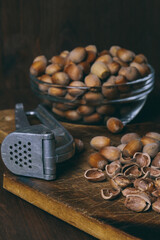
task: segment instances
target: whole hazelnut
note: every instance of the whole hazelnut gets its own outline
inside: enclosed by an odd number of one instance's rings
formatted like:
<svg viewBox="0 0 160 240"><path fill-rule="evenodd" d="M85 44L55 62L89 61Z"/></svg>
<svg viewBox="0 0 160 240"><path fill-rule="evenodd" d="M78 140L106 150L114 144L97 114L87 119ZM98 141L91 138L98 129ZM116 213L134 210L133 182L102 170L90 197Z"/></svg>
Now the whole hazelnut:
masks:
<svg viewBox="0 0 160 240"><path fill-rule="evenodd" d="M154 158L157 154L160 148L158 147L160 147L158 143L149 143L151 144L146 144L143 148L143 153L147 153L151 158Z"/></svg>
<svg viewBox="0 0 160 240"><path fill-rule="evenodd" d="M106 50L102 50L98 55L99 57L105 55L110 55L110 52L109 51L105 49Z"/></svg>
<svg viewBox="0 0 160 240"><path fill-rule="evenodd" d="M66 94L66 90L59 87L50 87L48 90L48 94L52 96L58 97L62 97Z"/></svg>
<svg viewBox="0 0 160 240"><path fill-rule="evenodd" d="M94 107L85 105L82 105L77 108L77 112L83 116L91 115L95 110Z"/></svg>
<svg viewBox="0 0 160 240"><path fill-rule="evenodd" d="M50 76L45 74L41 76L39 78L37 78L43 82L43 83L47 83L45 84L38 84L39 89L42 91L47 91L50 86L46 84L48 83L52 83L52 80Z"/></svg>
<svg viewBox="0 0 160 240"><path fill-rule="evenodd" d="M85 61L89 63L93 63L95 61L96 57L96 53L93 51L88 51L87 49L87 56Z"/></svg>
<svg viewBox="0 0 160 240"><path fill-rule="evenodd" d="M115 84L116 84L119 91L123 93L128 92L130 90L130 86L128 84L127 86L127 81L125 77L126 76L118 75L116 78Z"/></svg>
<svg viewBox="0 0 160 240"><path fill-rule="evenodd" d="M93 137L90 142L91 147L95 148L93 149L99 150L104 147L107 146L109 146L111 142L110 138L103 136L95 136L97 137Z"/></svg>
<svg viewBox="0 0 160 240"><path fill-rule="evenodd" d="M112 105L106 104L108 105L102 105L97 107L96 110L98 113L104 115L102 114L107 115L111 115L115 113L115 107Z"/></svg>
<svg viewBox="0 0 160 240"><path fill-rule="evenodd" d="M108 54L104 55L103 55L97 58L96 61L102 62L106 64L108 64L112 62L113 61L112 57Z"/></svg>
<svg viewBox="0 0 160 240"><path fill-rule="evenodd" d="M133 62L129 65L136 68L142 77L143 77L147 76L150 72L150 69L148 65L143 63L144 64L140 64L136 62Z"/></svg>
<svg viewBox="0 0 160 240"><path fill-rule="evenodd" d="M63 118L65 117L65 112L54 107L52 107L52 112L59 116Z"/></svg>
<svg viewBox="0 0 160 240"><path fill-rule="evenodd" d="M140 136L136 133L128 133L124 135L121 137L121 142L122 144L126 144L130 142L132 140L136 139L140 139Z"/></svg>
<svg viewBox="0 0 160 240"><path fill-rule="evenodd" d="M94 113L88 116L84 116L83 121L86 123L96 123L101 121L102 119L101 115L97 113Z"/></svg>
<svg viewBox="0 0 160 240"><path fill-rule="evenodd" d="M90 74L85 77L84 81L87 87L100 87L101 86L101 82L99 78L97 78L99 77L95 75L90 73Z"/></svg>
<svg viewBox="0 0 160 240"><path fill-rule="evenodd" d="M141 139L141 141L144 147L146 144L155 143L159 143L159 141L153 138L147 136L143 136Z"/></svg>
<svg viewBox="0 0 160 240"><path fill-rule="evenodd" d="M70 64L66 66L64 70L68 75L70 79L72 79L74 81L78 81L82 79L83 73L82 68L79 66L74 64Z"/></svg>
<svg viewBox="0 0 160 240"><path fill-rule="evenodd" d="M65 112L65 117L69 120L73 121L77 121L81 119L81 115L76 111L74 110L69 110Z"/></svg>
<svg viewBox="0 0 160 240"><path fill-rule="evenodd" d="M58 64L51 64L46 67L45 73L49 75L53 75L53 74L62 70L62 67Z"/></svg>
<svg viewBox="0 0 160 240"><path fill-rule="evenodd" d="M43 73L44 73L46 66L46 64L42 61L35 61L35 63L34 61L30 67L30 73L35 76L37 76Z"/></svg>
<svg viewBox="0 0 160 240"><path fill-rule="evenodd" d="M96 53L97 55L97 47L94 45L89 45L85 47L85 50L88 51L92 51Z"/></svg>
<svg viewBox="0 0 160 240"><path fill-rule="evenodd" d="M103 99L103 95L101 93L91 92L87 92L84 96L84 101L85 99L87 103L92 105L95 106L99 105L102 101Z"/></svg>
<svg viewBox="0 0 160 240"><path fill-rule="evenodd" d="M119 63L115 62L112 62L107 65L110 71L110 73L114 75L117 74L121 66Z"/></svg>
<svg viewBox="0 0 160 240"><path fill-rule="evenodd" d="M114 57L117 56L117 51L122 47L118 46L114 45L116 46L111 46L109 50L110 54Z"/></svg>
<svg viewBox="0 0 160 240"><path fill-rule="evenodd" d="M149 132L145 134L147 135L145 136L153 138L159 141L160 141L160 133L154 132Z"/></svg>
<svg viewBox="0 0 160 240"><path fill-rule="evenodd" d="M124 62L130 62L134 59L135 55L132 51L122 48L121 48L117 50L117 57Z"/></svg>
<svg viewBox="0 0 160 240"><path fill-rule="evenodd" d="M120 158L120 154L121 152L117 147L111 146L107 146L105 147L100 150L100 154L106 158L107 160L111 161L115 161L119 159Z"/></svg>
<svg viewBox="0 0 160 240"><path fill-rule="evenodd" d="M90 66L89 62L85 61L80 63L79 62L78 66L81 67L82 71L86 74L88 74L90 71Z"/></svg>
<svg viewBox="0 0 160 240"><path fill-rule="evenodd" d="M69 51L67 50L65 50L61 52L60 55L60 56L64 58L68 57L69 53Z"/></svg>
<svg viewBox="0 0 160 240"><path fill-rule="evenodd" d="M72 96L76 97L82 95L84 93L85 89L82 89L86 86L85 85L83 82L79 81L74 81L70 83L68 87L68 93Z"/></svg>
<svg viewBox="0 0 160 240"><path fill-rule="evenodd" d="M145 63L147 63L147 59L145 55L143 54L139 54L137 55L136 55L133 61L134 62L136 62L140 64Z"/></svg>
<svg viewBox="0 0 160 240"><path fill-rule="evenodd" d="M93 154L89 155L88 162L91 167L96 168L103 170L104 170L104 169L107 164L107 160L99 153L91 153Z"/></svg>
<svg viewBox="0 0 160 240"><path fill-rule="evenodd" d="M128 157L132 157L136 152L140 152L142 148L142 142L138 139L134 139L132 140L128 143L127 144L124 148L123 151L123 156Z"/></svg>
<svg viewBox="0 0 160 240"><path fill-rule="evenodd" d="M53 56L50 60L51 63L58 64L62 67L64 67L65 63L66 63L66 59L64 57L60 56Z"/></svg>
<svg viewBox="0 0 160 240"><path fill-rule="evenodd" d="M41 56L37 56L33 61L34 62L40 61L44 63L46 66L47 64L47 58L43 55L39 55Z"/></svg>
<svg viewBox="0 0 160 240"><path fill-rule="evenodd" d="M63 85L64 86L68 85L70 80L68 75L64 72L56 72L58 73L54 73L52 76L52 80L53 84Z"/></svg>
<svg viewBox="0 0 160 240"><path fill-rule="evenodd" d="M91 67L91 73L96 75L101 79L105 79L110 73L109 69L105 63L98 61L96 61L96 63L95 61Z"/></svg>
<svg viewBox="0 0 160 240"><path fill-rule="evenodd" d="M117 118L113 117L112 117L108 119L106 123L107 128L110 132L114 133L118 133L122 131L124 127L123 123Z"/></svg>
<svg viewBox="0 0 160 240"><path fill-rule="evenodd" d="M79 63L83 61L84 60L86 56L86 52L85 48L81 47L77 47L71 51L69 55L69 59L73 62L75 63Z"/></svg>
<svg viewBox="0 0 160 240"><path fill-rule="evenodd" d="M116 85L115 82L116 78L115 76L111 76L108 80L108 81L104 82L102 86L102 94L108 99L113 99L117 98L118 94L118 90ZM114 81L110 81L111 79Z"/></svg>
<svg viewBox="0 0 160 240"><path fill-rule="evenodd" d="M82 140L77 138L74 139L76 151L79 153L83 151L84 149L84 144Z"/></svg>
<svg viewBox="0 0 160 240"><path fill-rule="evenodd" d="M121 67L121 68L118 73L120 75L124 76L128 81L132 81L138 79L139 75L139 73L137 69L135 67L131 66L129 67Z"/></svg>
<svg viewBox="0 0 160 240"><path fill-rule="evenodd" d="M128 63L122 61L117 57L113 57L113 61L114 61L120 64L120 66L127 67L129 66Z"/></svg>

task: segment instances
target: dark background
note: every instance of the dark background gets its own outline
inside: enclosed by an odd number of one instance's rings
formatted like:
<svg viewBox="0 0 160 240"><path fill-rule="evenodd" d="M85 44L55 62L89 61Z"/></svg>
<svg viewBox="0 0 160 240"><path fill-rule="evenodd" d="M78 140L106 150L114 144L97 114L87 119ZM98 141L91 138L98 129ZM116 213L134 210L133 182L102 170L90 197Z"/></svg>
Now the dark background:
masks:
<svg viewBox="0 0 160 240"><path fill-rule="evenodd" d="M33 59L38 55L44 54L49 58L63 50L67 49L70 50L77 46L85 46L88 44L95 44L99 50L107 49L114 44L130 49L138 53L144 53L147 57L151 65L155 68L156 76L155 90L151 94L143 110L133 122L148 121L158 121L160 118L159 108L160 100L160 82L159 78L160 72L160 1L158 0L95 0L46 0L17 0L13 1L5 0L0 0L0 92L1 96L0 109L13 108L15 103L21 101L26 105L32 107L37 104L39 100L31 93L28 72Z"/></svg>
<svg viewBox="0 0 160 240"><path fill-rule="evenodd" d="M129 49L137 53L144 53L155 70L156 74L155 87L154 91L151 93L145 106L133 122L144 122L151 121L158 122L160 119L160 78L160 0L52 0L0 0L0 100L0 109L13 108L16 102L23 102L26 107L31 109L37 105L39 101L33 94L30 89L29 72L29 67L36 56L43 54L49 58L63 50L67 49L70 50L77 46L85 46L89 44L95 44L99 50L107 49L116 44ZM26 239L36 239L42 236L42 239L83 239L88 240L94 238L73 227L68 225L11 194L1 189L0 201L2 202L0 210L0 216L2 221L0 239L16 239L25 235Z"/></svg>

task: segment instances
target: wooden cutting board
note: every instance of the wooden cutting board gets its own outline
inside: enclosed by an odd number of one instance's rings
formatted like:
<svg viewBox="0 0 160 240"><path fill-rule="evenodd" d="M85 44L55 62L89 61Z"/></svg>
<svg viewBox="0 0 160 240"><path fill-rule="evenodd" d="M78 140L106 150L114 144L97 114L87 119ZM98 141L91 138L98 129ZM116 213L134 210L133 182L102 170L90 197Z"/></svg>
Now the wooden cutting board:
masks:
<svg viewBox="0 0 160 240"><path fill-rule="evenodd" d="M115 200L111 201L103 200L100 194L100 189L109 185L107 181L100 183L92 183L84 179L84 171L89 168L87 161L88 155L93 152L93 151L89 145L91 138L98 135L105 135L110 137L113 145L119 144L122 134L113 135L109 133L105 127L101 126L87 126L64 123L63 124L70 132L74 137L83 139L85 146L85 150L83 153L75 155L68 163L59 166L58 177L55 181L49 181L17 176L12 174L6 170L3 177L3 187L14 194L36 206L78 228L90 234L99 239L105 240L108 239L146 239L159 239L160 233L160 215L151 210L145 213L135 213L129 210L124 207L124 197L122 196ZM0 143L7 134L15 130L14 119L14 110L5 110L0 112ZM137 125L136 124L127 126L123 133L132 132L136 132L142 135L149 131L155 131L160 132L160 124L145 123Z"/></svg>

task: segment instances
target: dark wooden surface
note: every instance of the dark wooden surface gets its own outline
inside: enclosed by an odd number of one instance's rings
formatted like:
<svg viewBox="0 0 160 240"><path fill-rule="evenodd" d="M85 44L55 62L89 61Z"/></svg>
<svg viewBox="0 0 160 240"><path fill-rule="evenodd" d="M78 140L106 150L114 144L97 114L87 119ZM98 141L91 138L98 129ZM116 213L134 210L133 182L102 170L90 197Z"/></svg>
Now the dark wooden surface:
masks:
<svg viewBox="0 0 160 240"><path fill-rule="evenodd" d="M127 132L137 132L142 136L148 131L155 131L160 132L160 124L145 123L137 125L137 124L128 125L121 134L113 135L107 131L105 127L101 126L83 126L64 123L63 124L75 138L81 137L85 144L85 150L83 153L75 155L68 165L66 164L59 168L57 180L48 182L47 181L17 176L10 174L5 175L4 187L17 195L48 212L61 218L77 227L96 235L101 239L102 239L131 239L121 232L122 231L135 237L143 239L152 239L152 236L158 240L160 233L160 221L159 214L151 210L144 213L135 213L125 208L124 203L124 196L110 202L102 199L100 195L100 189L110 184L106 181L102 183L92 183L85 180L83 175L85 170L88 169L87 157L93 151L89 145L90 140L93 136L102 135L110 136L113 145L119 144L121 135ZM25 221L30 222L31 215L34 208L30 205L26 209L23 201L16 199L17 200L16 204L11 204L12 208L7 209L6 203L4 205L8 214L14 218L13 211L18 211L17 207L20 207L21 216L16 216L17 221L22 219L22 214ZM14 130L14 112L13 111L1 111L0 125L3 132L8 133ZM93 220L97 220L97 225L100 223L106 225L107 233L96 232L93 230L89 230L94 227ZM35 218L34 221L34 225L38 228L42 224L43 226L43 220L38 221L38 226ZM81 236L79 235L77 239L90 239L90 236ZM39 231L44 231L42 236L49 234L44 227ZM75 239L71 232L65 239ZM46 220L45 224L49 227L51 226L51 221ZM25 231L23 224L18 226ZM108 225L118 229L116 230L109 228ZM28 231L33 228L29 225L28 225ZM58 210L54 209L58 202ZM60 239L52 235L52 239ZM118 234L118 238L116 234L117 230L119 230ZM35 238L31 235L30 239ZM35 213L35 217L39 216L39 212L37 216ZM89 225L86 220L89 219ZM3 235L3 239L5 239L5 235ZM9 226L12 223L8 222ZM77 218L77 213L79 214Z"/></svg>

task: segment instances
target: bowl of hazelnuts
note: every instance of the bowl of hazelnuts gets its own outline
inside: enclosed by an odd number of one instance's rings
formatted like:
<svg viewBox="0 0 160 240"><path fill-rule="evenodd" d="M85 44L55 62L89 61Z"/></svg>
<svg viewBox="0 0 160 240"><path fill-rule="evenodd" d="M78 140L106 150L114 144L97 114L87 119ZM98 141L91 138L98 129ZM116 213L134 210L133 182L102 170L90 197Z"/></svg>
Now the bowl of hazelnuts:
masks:
<svg viewBox="0 0 160 240"><path fill-rule="evenodd" d="M53 56L48 60L44 55L38 56L34 59L30 69L31 88L35 94L45 100L53 113L59 120L75 123L92 124L105 124L110 117L115 117L121 120L124 125L133 120L143 107L149 94L153 90L154 84L154 70L151 65L149 65L146 57L142 54L136 54L132 51L118 46L111 46L109 50L98 51L95 45L89 45L85 47L77 47L70 51L66 50L61 52L59 55Z"/></svg>

